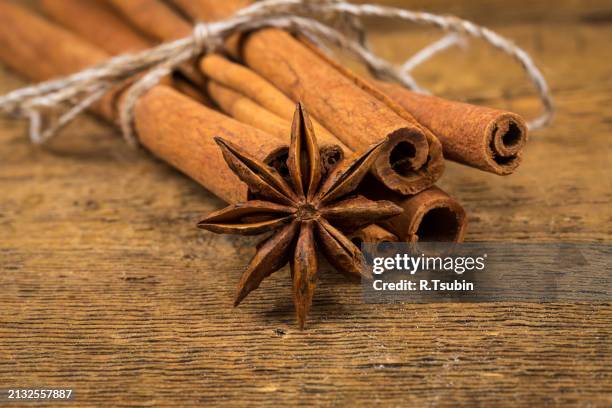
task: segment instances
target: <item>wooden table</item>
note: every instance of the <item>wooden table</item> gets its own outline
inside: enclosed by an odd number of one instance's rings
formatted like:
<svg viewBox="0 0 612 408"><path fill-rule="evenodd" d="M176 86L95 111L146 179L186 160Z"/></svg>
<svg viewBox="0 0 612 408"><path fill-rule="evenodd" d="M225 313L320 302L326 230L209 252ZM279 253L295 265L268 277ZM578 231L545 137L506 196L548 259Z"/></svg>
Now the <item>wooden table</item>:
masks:
<svg viewBox="0 0 612 408"><path fill-rule="evenodd" d="M221 202L195 183L142 151L130 150L113 129L91 118L83 118L43 149L31 146L26 139L26 125L1 118L0 122L0 387L66 387L75 389L77 406L267 404L395 406L480 405L542 406L551 405L611 406L612 318L610 304L444 304L364 305L359 286L331 273L321 277L307 330L299 331L295 325L288 272L278 272L236 310L230 306L235 283L253 251L253 240L209 234L193 226L199 215L222 206ZM607 1L513 2L457 1L411 2L434 11L451 12L489 26L516 41L534 56L553 88L558 113L552 127L532 133L524 164L512 177L500 178L450 163L441 185L463 203L469 214L468 240L611 242L610 133L612 125L612 66L609 60L612 9ZM538 102L521 72L504 56L473 41L467 51L451 50L417 70L416 77L437 94L509 108L533 117L538 112ZM390 25L374 31L373 40L378 49L399 60L440 35L430 30L402 30ZM0 91L7 91L24 84L4 68L0 74Z"/></svg>

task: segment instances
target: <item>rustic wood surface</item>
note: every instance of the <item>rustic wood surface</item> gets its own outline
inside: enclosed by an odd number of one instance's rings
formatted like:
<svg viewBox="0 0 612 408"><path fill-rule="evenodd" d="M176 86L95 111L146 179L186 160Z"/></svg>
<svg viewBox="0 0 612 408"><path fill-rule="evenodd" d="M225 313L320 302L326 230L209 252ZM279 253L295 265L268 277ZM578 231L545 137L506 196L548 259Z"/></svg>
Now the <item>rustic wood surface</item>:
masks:
<svg viewBox="0 0 612 408"><path fill-rule="evenodd" d="M612 406L611 306L607 304L452 304L363 305L359 285L329 273L321 277L307 330L299 331L295 324L288 271L278 272L236 310L231 307L232 293L243 267L253 253L252 240L210 234L194 228L197 217L223 204L195 183L141 151L131 151L112 128L85 117L45 148L32 147L25 138L26 125L2 118L0 124L0 387L66 387L75 389L77 406L129 406L253 404L398 406L477 405L539 406L549 405ZM450 164L441 186L464 203L469 215L468 240L585 241L612 241L610 154L612 67L609 61L612 7L608 1L466 2L432 1L431 10L453 12L499 30L532 53L552 85L559 112L552 127L532 134L523 165L514 176L503 178ZM417 77L439 94L536 114L538 105L519 70L501 55L473 41L467 52L452 50L417 70ZM399 60L437 36L433 31L386 29L374 33L374 44ZM24 84L4 68L0 73L0 91L4 92Z"/></svg>

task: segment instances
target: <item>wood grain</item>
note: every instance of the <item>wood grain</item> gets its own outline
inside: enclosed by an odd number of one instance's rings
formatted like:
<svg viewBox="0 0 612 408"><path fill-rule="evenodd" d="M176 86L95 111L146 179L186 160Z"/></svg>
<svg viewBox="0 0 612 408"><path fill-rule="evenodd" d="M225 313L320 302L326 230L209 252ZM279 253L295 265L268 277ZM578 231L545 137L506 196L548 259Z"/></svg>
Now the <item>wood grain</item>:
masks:
<svg viewBox="0 0 612 408"><path fill-rule="evenodd" d="M193 182L143 152L130 150L109 127L85 117L44 149L31 146L25 138L26 125L1 118L0 129L0 387L57 386L75 388L76 406L206 406L231 405L472 406L611 406L612 314L609 304L446 304L364 305L358 285L324 269L314 302L308 329L302 332L295 326L288 270L277 273L237 309L230 308L234 286L253 251L253 240L212 235L195 229L197 217L223 204ZM549 14L550 7L496 3L494 12L481 10L481 3L465 3L471 17L508 35L532 53L551 82L558 108L557 120L545 131L533 133L521 169L504 179L450 163L441 186L465 205L469 218L467 240L612 241L610 154L612 68L606 59L612 28L607 20L595 22L582 16L612 11L607 2L581 2L563 2ZM437 93L532 114L538 112L533 93L505 58L474 43L466 54L451 50L417 71L417 78ZM399 60L433 37L431 33L383 31L373 37L375 46ZM4 92L24 84L2 67L0 90ZM434 7L455 12L455 2L436 1ZM516 16L520 9L527 17L527 23Z"/></svg>

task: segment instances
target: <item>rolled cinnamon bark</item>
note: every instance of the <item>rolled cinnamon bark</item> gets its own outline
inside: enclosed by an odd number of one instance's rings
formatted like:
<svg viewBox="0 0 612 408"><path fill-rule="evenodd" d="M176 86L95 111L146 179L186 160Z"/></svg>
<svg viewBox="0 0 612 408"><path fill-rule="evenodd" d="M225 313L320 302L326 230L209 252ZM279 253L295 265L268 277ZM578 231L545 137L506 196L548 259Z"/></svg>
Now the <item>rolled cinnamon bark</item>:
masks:
<svg viewBox="0 0 612 408"><path fill-rule="evenodd" d="M417 121L413 115L407 111L400 105L360 76L332 59L324 53L317 47L305 39L302 39L302 43L309 48L311 52L348 79L361 89L377 99L392 110L399 116L416 127L425 135L429 149L427 159L422 169L418 170L414 169L409 170L415 172L419 175L413 181L413 190L417 192L427 188L440 178L445 169L444 158L442 151L442 145L436 136L427 128ZM403 167L398 166L398 171L406 171Z"/></svg>
<svg viewBox="0 0 612 408"><path fill-rule="evenodd" d="M102 4L97 0L65 0L61 7L55 0L43 0L43 7L48 14L68 28L76 32L89 41L112 53L129 52L135 44L141 49L152 45L152 40L146 40L136 32L106 4ZM208 94L213 98L215 103L227 114L242 122L274 135L280 140L287 140L290 135L291 123L280 118L241 95L219 84L209 82L207 86ZM320 128L317 137L321 144L321 151L326 172L330 170L346 155L353 154L350 150L324 129ZM210 100L201 98L194 88L182 82L173 81L176 88L199 102L211 106ZM113 28L109 31L104 30L93 30L87 25L80 23L79 17L86 21L96 21L99 26ZM276 161L279 171L285 171L283 161ZM215 60L225 60L219 56L210 56ZM181 25L179 30L187 29L188 25ZM288 104L295 108L291 101L287 99ZM219 69L219 63L214 63L215 68ZM236 65L227 61L227 65ZM70 6L68 11L63 7ZM169 32L166 27L164 32Z"/></svg>
<svg viewBox="0 0 612 408"><path fill-rule="evenodd" d="M395 202L404 210L403 214L382 224L400 236L403 241L410 242L463 242L466 228L466 215L462 206L445 192L434 186L410 198L398 197Z"/></svg>
<svg viewBox="0 0 612 408"><path fill-rule="evenodd" d="M154 44L152 39L145 36L143 32L135 32L133 27L126 24L116 11L102 0L42 0L41 4L45 13L64 26L86 38L89 42L114 55L130 51L138 51L148 48ZM205 82L203 76L193 64L183 64L178 70L195 85L203 87Z"/></svg>
<svg viewBox="0 0 612 408"><path fill-rule="evenodd" d="M169 41L181 38L190 35L192 30L192 26L163 1L157 0L103 0L111 5L124 17L139 29L157 40Z"/></svg>
<svg viewBox="0 0 612 408"><path fill-rule="evenodd" d="M199 87L196 86L187 80L179 76L173 76L172 81L172 87L176 90L183 94L188 96L199 103L211 108L215 107L213 103L205 92L201 91Z"/></svg>
<svg viewBox="0 0 612 408"><path fill-rule="evenodd" d="M214 141L214 137L221 137L247 149L254 156L270 164L287 159L287 146L277 138L207 108L167 87L157 86L140 98L134 110L134 120L139 139L151 152L195 180L220 198L230 203L241 202L247 199L247 188L226 165L220 150Z"/></svg>
<svg viewBox="0 0 612 408"><path fill-rule="evenodd" d="M233 63L218 55L209 55L202 58L199 64L202 72L207 76L236 91L232 92L214 85L206 87L222 110L232 116L241 115L238 120L279 136L279 120L274 114L285 120L288 126L282 140L288 139L290 134L290 125L296 104L275 88L249 69ZM192 26L175 13L165 4L157 0L139 0L135 2L128 2L117 0L106 0L136 26L159 40L170 40L190 35ZM314 119L313 124L318 139L321 143L327 171L345 157L353 154L349 149ZM248 101L244 96L265 102L259 106ZM89 13L93 10L80 7L80 13ZM236 93L245 94L241 98Z"/></svg>
<svg viewBox="0 0 612 408"><path fill-rule="evenodd" d="M430 186L442 175L444 163L440 147L436 150L434 141L429 141L422 127L408 121L382 101L362 89L335 68L321 59L306 46L283 31L269 29L257 31L241 41L243 60L258 73L276 86L295 101L300 100L320 123L351 149L357 151L383 139L387 139L386 145L373 167L373 174L390 188L403 194L413 194ZM161 16L165 4L155 0L139 0L135 2L124 2L120 0L109 0L129 19L141 29L161 39L168 39L187 34L188 29L178 23L179 16L170 17L171 12L166 12L166 17ZM206 9L198 9L197 18L207 20ZM232 9L231 5L244 5L244 2L226 1L228 10ZM171 35L168 30L169 20L177 27ZM208 5L215 7L220 3L210 1ZM152 23L158 19L160 24Z"/></svg>
<svg viewBox="0 0 612 408"><path fill-rule="evenodd" d="M240 9L253 3L253 0L210 1L189 0L171 0L171 2L178 6L188 14L192 16L198 16L198 18L205 19L205 21L214 21L223 19L233 14Z"/></svg>
<svg viewBox="0 0 612 408"><path fill-rule="evenodd" d="M393 192L376 183L372 183L365 179L357 190L360 194L378 200L382 199L392 201L403 209L403 213L381 223L381 226L396 235L403 242L463 242L467 223L465 211L458 201L454 199L438 187L432 187L413 196L406 197Z"/></svg>
<svg viewBox="0 0 612 408"><path fill-rule="evenodd" d="M242 122L263 130L278 137L287 137L288 128L287 126L288 122L262 107L250 99L214 81L207 82L207 89L208 93L219 109L234 118Z"/></svg>
<svg viewBox="0 0 612 408"><path fill-rule="evenodd" d="M214 81L209 81L207 87L209 95L222 111L241 122L248 124L275 136L281 140L286 140L291 133L291 122L287 121L262 107L250 99ZM322 163L326 172L330 170L340 161L345 157L351 156L353 152L332 136L325 133L319 134L317 132L316 136L320 146ZM284 165L277 169L282 175L287 171Z"/></svg>
<svg viewBox="0 0 612 408"><path fill-rule="evenodd" d="M67 75L107 59L108 55L94 46L81 40L75 35L52 25L23 8L5 0L1 0L0 5L0 59L10 68L29 79L38 80ZM115 115L113 94L108 94L94 106L95 112L107 119L111 119ZM47 32L51 32L54 41L50 41Z"/></svg>
<svg viewBox="0 0 612 408"><path fill-rule="evenodd" d="M239 145L256 157L269 163L288 153L286 144L274 137L205 107L167 87L160 85L155 87L137 102L134 114L135 125L140 142L157 156L190 176L223 200L230 202L244 201L247 197L247 188L227 166L220 151L214 142L214 137L221 136ZM65 30L6 0L0 0L0 60L17 72L32 80L44 80L61 75L66 75L108 59L109 55ZM116 113L115 104L119 98L109 94L105 99L105 104L96 107L96 111L109 120L114 120Z"/></svg>
<svg viewBox="0 0 612 408"><path fill-rule="evenodd" d="M102 0L42 0L41 5L44 13L88 42L113 55L144 50L153 46L156 42L130 25L111 7ZM174 88L207 106L212 106L211 101L207 99L204 93L197 88L203 87L202 75L194 73L195 67L186 64L179 69L184 76L176 75L165 80L165 84L172 84Z"/></svg>
<svg viewBox="0 0 612 408"><path fill-rule="evenodd" d="M376 81L375 85L409 112L421 123L433 131L443 144L444 156L448 159L499 175L510 175L520 164L522 151L527 141L527 128L524 119L515 113L453 101L433 96L414 93L397 84Z"/></svg>
<svg viewBox="0 0 612 408"><path fill-rule="evenodd" d="M144 33L138 33L131 27L127 25L115 11L101 0L42 0L40 4L45 14L63 26L78 34L94 45L113 55L120 54L126 52L143 50L149 48L153 43L151 39L144 36Z"/></svg>
<svg viewBox="0 0 612 408"><path fill-rule="evenodd" d="M295 102L289 98L269 82L245 66L230 61L226 58L217 54L212 54L203 57L199 62L199 66L202 72L209 78L249 98L264 108L289 122L292 120L295 108ZM335 139L336 143L344 148L347 147L317 121L312 119L315 132L319 138L324 138L330 140Z"/></svg>
<svg viewBox="0 0 612 408"><path fill-rule="evenodd" d="M441 176L444 167L441 149L437 152L431 151L425 134L420 127L406 121L384 103L358 87L340 72L287 33L274 29L264 29L251 34L242 41L241 55L246 64L295 100L301 100L320 122L353 150L357 151L388 136L389 141L383 149L373 168L374 175L391 189L403 194L413 194L430 186Z"/></svg>

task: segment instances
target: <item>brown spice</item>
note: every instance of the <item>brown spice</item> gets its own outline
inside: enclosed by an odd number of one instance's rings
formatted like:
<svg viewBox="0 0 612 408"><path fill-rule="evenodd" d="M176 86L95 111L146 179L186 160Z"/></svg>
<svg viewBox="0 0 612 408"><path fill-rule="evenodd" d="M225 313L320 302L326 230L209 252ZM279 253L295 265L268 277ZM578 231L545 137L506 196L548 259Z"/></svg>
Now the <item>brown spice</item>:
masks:
<svg viewBox="0 0 612 408"><path fill-rule="evenodd" d="M247 149L249 154L266 163L273 165L277 162L284 162L287 156L287 145L275 137L207 108L167 87L157 86L139 99L134 110L135 126L140 142L154 154L189 176L227 203L243 201L247 198L247 189L226 166L222 156L214 141L214 137L219 136Z"/></svg>
<svg viewBox="0 0 612 408"><path fill-rule="evenodd" d="M200 18L206 18L206 21L212 21L221 20L233 14L240 9L253 3L249 0L216 1L216 2L193 0L171 0L171 2L182 9L188 14L194 16L200 16Z"/></svg>
<svg viewBox="0 0 612 408"><path fill-rule="evenodd" d="M45 13L63 26L79 34L93 44L113 55L131 51L139 51L149 48L152 44L152 40L137 32L123 21L103 0L41 0L41 6Z"/></svg>
<svg viewBox="0 0 612 408"><path fill-rule="evenodd" d="M337 70L288 34L279 30L261 30L244 39L242 48L244 60L253 69L293 99L302 101L316 118L341 141L354 151L360 151L372 143L386 139L385 146L372 170L376 177L392 189L404 194L412 194L430 186L441 176L444 165L441 155L436 152L434 143L429 141L421 127L407 121L385 103L357 86ZM117 0L109 0L119 8L127 18L143 30L164 40L188 34L190 29L186 22L179 23L180 17L160 1L146 0L147 8L141 7L145 0L140 0L134 4ZM196 18L207 19L211 17L204 15L207 7ZM228 1L227 10L231 9L230 4L245 4ZM213 7L219 2L210 2L209 6Z"/></svg>
<svg viewBox="0 0 612 408"><path fill-rule="evenodd" d="M425 135L428 146L428 150L425 162L420 169L416 170L413 168L409 170L414 172L418 175L412 178L410 191L414 193L421 191L429 187L437 181L443 174L445 167L442 145L438 139L431 131L416 120L411 114L385 94L370 84L368 81L329 57L307 40L303 39L301 40L310 50L314 54L331 66L361 89L377 99L394 111L399 116L417 128ZM403 166L399 162L396 170L401 171ZM415 157L412 162L411 166L414 166Z"/></svg>
<svg viewBox="0 0 612 408"><path fill-rule="evenodd" d="M162 1L158 0L103 0L110 4L118 11L129 21L144 32L159 40L173 40L188 36L192 31L191 25L186 21L170 7Z"/></svg>
<svg viewBox="0 0 612 408"><path fill-rule="evenodd" d="M155 45L155 41L138 32L130 25L112 8L102 0L64 0L60 2L54 0L43 0L41 4L46 14L74 33L112 55L143 50ZM193 65L185 64L179 70L185 76L176 75L172 78L166 78L163 83L170 85L199 102L208 106L212 106L211 101L191 83L195 80L202 86L202 78L200 74L195 75Z"/></svg>
<svg viewBox="0 0 612 408"><path fill-rule="evenodd" d="M203 74L209 78L245 96L279 117L290 123L294 114L295 103L273 85L247 67L230 61L226 58L217 54L210 54L200 59L199 66ZM343 149L349 149L317 121L312 119L314 128L319 140L325 143L340 145Z"/></svg>
<svg viewBox="0 0 612 408"><path fill-rule="evenodd" d="M58 76L65 76L108 59L108 55L96 47L79 39L76 35L53 25L24 8L13 3L2 0L0 4L0 59L12 69L31 80L43 80ZM94 107L97 113L107 119L114 118L114 95L109 93L99 102Z"/></svg>
<svg viewBox="0 0 612 408"><path fill-rule="evenodd" d="M242 122L263 130L269 133L280 137L288 135L288 129L290 129L290 123L262 107L250 99L214 81L209 81L207 85L207 91L211 98L220 109L230 116Z"/></svg>
<svg viewBox="0 0 612 408"><path fill-rule="evenodd" d="M283 131L283 140L287 137L294 111L295 103L272 85L247 68L234 63L219 55L207 55L200 60L199 66L203 74L236 92L230 92L226 89L222 89L216 84L205 86L217 104L227 113L233 116L238 112L242 115L239 120L257 127L263 130L277 134L278 126L278 119L273 117L270 113L277 115L285 121L286 127ZM156 0L150 1L127 2L116 0L107 0L133 24L159 40L171 40L191 34L191 25L184 20L165 4ZM328 168L352 152L326 129L317 122L313 121L315 129L322 144L324 154L327 158ZM238 99L237 92L260 103L260 109L243 97ZM92 12L81 6L80 13L88 13ZM86 36L90 33L82 32Z"/></svg>
<svg viewBox="0 0 612 408"><path fill-rule="evenodd" d="M440 189L434 186L410 198L399 198L395 201L406 213L389 220L383 224L391 230L401 235L402 242L461 242L464 240L467 219L464 209L457 201Z"/></svg>
<svg viewBox="0 0 612 408"><path fill-rule="evenodd" d="M357 151L374 142L389 138L373 169L375 176L391 189L403 194L413 194L433 184L441 175L443 171L437 171L433 174L428 172L427 163L436 164L436 169L443 169L443 161L440 155L433 161L428 161L430 150L426 135L419 127L409 123L398 115L384 103L362 90L333 67L321 59L304 45L283 31L272 29L264 29L252 34L242 41L242 56L246 64L295 100L302 100L309 109L335 135L352 149Z"/></svg>
<svg viewBox="0 0 612 408"><path fill-rule="evenodd" d="M177 22L182 22L181 18L170 10L166 14L164 4L157 1L145 0L132 0L128 1L116 0L96 0L103 1L108 5L112 6L113 11L118 11L127 13L133 11L138 17L145 28L153 25L155 29L167 35L167 40L174 40L190 34L191 30L188 24L183 27L185 31L181 31L177 34L175 30ZM195 85L202 88L205 84L205 78L195 66L191 63L185 63L180 66L180 72ZM58 8L57 13L64 13L69 12L69 6L64 9ZM80 7L80 12L87 12L87 5ZM78 18L78 14L73 14L73 18L67 19L69 21ZM84 31L79 31L85 36L88 33ZM148 33L148 30L141 30L142 33ZM98 15L99 18L107 17L103 15ZM67 0L71 2L80 0ZM164 18L158 18L161 14ZM101 47L107 49L106 45ZM53 0L48 1L53 4ZM141 12L146 9L146 13ZM120 39L118 43L123 42ZM125 25L125 22L120 23ZM70 27L73 29L77 27Z"/></svg>
<svg viewBox="0 0 612 408"><path fill-rule="evenodd" d="M462 242L464 238L467 222L465 211L459 202L437 187L432 187L413 196L407 197L400 195L385 188L378 183L366 178L356 191L371 199L382 199L394 202L403 209L403 213L397 216L384 221L381 225L386 229L396 235L403 242Z"/></svg>
<svg viewBox="0 0 612 408"><path fill-rule="evenodd" d="M207 88L209 96L219 107L224 112L234 118L244 123L248 124L275 136L282 140L287 138L290 133L291 123L275 115L248 98L214 81L209 81ZM352 155L351 151L334 137L330 135L327 137L318 138L321 140L320 147L325 173L331 169L346 156Z"/></svg>
<svg viewBox="0 0 612 408"><path fill-rule="evenodd" d="M207 216L198 225L202 228L218 233L253 235L274 231L273 235L263 241L239 282L235 302L236 306L268 276L290 261L293 281L293 296L299 326L303 328L311 305L317 279L318 265L316 250L321 250L331 264L342 272L359 276L365 275L366 267L361 251L338 229L350 227L357 229L400 213L401 209L389 201L372 201L360 196L346 198L358 185L381 150L382 143L373 146L358 158L337 168L327 178L323 177L319 150L312 124L302 106L298 105L292 125L288 163L289 183L276 172L235 146L218 137L217 141L229 166L254 192L254 199L245 203L236 204Z"/></svg>
<svg viewBox="0 0 612 408"><path fill-rule="evenodd" d="M287 144L274 137L205 107L167 87L161 85L155 87L139 100L135 108L135 124L141 143L157 156L173 165L200 183L219 197L229 202L241 201L247 199L247 189L226 166L213 138L219 135L242 146L261 161L272 162L287 156ZM108 54L59 27L12 3L0 0L0 59L17 72L32 80L44 80L61 75L66 75L108 59ZM109 94L95 110L109 120L115 119L117 94Z"/></svg>
<svg viewBox="0 0 612 408"><path fill-rule="evenodd" d="M500 175L511 174L520 164L522 150L527 142L527 129L524 119L515 113L453 101L433 96L418 94L410 91L399 85L378 81L374 84L390 97L415 116L418 121L432 130L443 144L444 156L448 159Z"/></svg>
<svg viewBox="0 0 612 408"><path fill-rule="evenodd" d="M138 44L143 49L150 41L137 33L112 11L100 4L99 0L90 0L83 2L72 0L70 4L77 3L71 10L78 10L78 16L69 11L68 16L64 15L64 9L55 7L57 2L50 0L44 0L47 11L69 28L102 47L107 47L109 52L122 52L122 47L128 48ZM231 85L237 86L258 102L285 115L293 115L293 109L286 110L293 103L272 85L247 68L229 61L218 55L211 55L201 59L201 65L207 74L210 69L216 77ZM251 100L213 81L209 81L207 85L210 94L222 110L239 121L255 127L282 140L286 139L290 132L291 123L262 108ZM324 167L327 171L345 155L352 155L351 151L317 123L312 123L321 145L321 154ZM368 242L398 240L391 233L378 226L372 225L353 234ZM208 105L209 101L200 99L198 94L189 84L173 81L175 88L200 102ZM109 33L102 30L94 30L75 21L80 18L86 21L97 21L99 26L114 28ZM205 174L206 169L197 169L197 163L190 164L182 163L183 171L189 174ZM246 194L243 186L237 186L237 197L243 198ZM272 160L282 166L283 160ZM158 151L158 155L164 156L166 153ZM184 137L190 137L190 133L186 132Z"/></svg>
<svg viewBox="0 0 612 408"><path fill-rule="evenodd" d="M181 93L188 96L199 103L208 107L214 107L214 103L213 103L205 92L200 91L199 87L195 86L195 85L179 76L174 76L172 79L172 87Z"/></svg>

